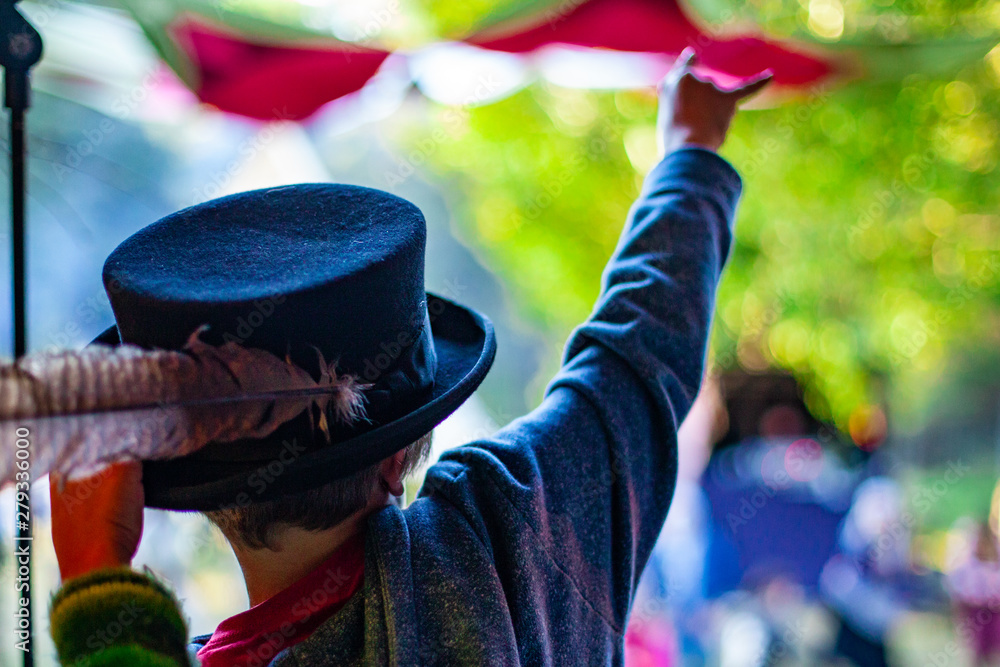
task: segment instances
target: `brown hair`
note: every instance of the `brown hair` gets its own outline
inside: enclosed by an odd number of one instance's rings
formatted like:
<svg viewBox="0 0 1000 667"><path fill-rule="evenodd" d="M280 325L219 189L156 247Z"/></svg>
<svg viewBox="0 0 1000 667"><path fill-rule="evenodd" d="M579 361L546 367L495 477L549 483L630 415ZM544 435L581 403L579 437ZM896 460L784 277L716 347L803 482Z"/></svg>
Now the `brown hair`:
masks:
<svg viewBox="0 0 1000 667"><path fill-rule="evenodd" d="M318 488L260 503L202 512L231 542L235 540L252 549L275 549L274 536L277 528L283 525L300 527L313 532L332 528L365 507L381 482L379 471L380 463L376 463L348 477L336 480ZM404 477L417 468L429 456L433 432L429 432L406 448L402 472Z"/></svg>

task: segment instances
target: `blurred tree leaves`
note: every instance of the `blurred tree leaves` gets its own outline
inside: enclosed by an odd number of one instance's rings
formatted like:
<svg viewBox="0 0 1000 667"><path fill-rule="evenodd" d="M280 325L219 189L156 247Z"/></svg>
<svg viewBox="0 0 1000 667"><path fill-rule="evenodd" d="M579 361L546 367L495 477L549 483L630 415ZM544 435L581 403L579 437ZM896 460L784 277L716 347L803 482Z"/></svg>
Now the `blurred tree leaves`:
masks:
<svg viewBox="0 0 1000 667"><path fill-rule="evenodd" d="M882 41L898 42L925 38L940 39L943 31L959 30L965 35L971 36L995 33L1000 24L1000 5L994 0L692 0L684 0L685 4L705 21L718 25L753 23L772 35L812 39L827 42L845 39L860 43L871 43Z"/></svg>
<svg viewBox="0 0 1000 667"><path fill-rule="evenodd" d="M713 339L715 363L722 367L788 367L804 381L811 409L843 427L859 405L888 400L903 418L894 426L915 428L955 350L1000 346L1000 196L996 168L1000 122L1000 47L945 78L914 71L901 80L864 80L817 90L776 108L742 112L722 152L745 177L735 247L720 290ZM411 117L393 130L401 155L418 151L426 165L457 193L458 231L511 286L526 312L561 341L588 313L599 288L599 277L644 175L655 161L655 98L651 91L594 92L562 89L540 82L501 102L463 110L427 104L426 118ZM934 27L950 35L973 14L995 20L1000 3L968 1L950 13L951 3L895 3L878 0L861 4L866 17L901 11L913 25ZM777 32L798 33L809 19L810 1L749 2L741 12ZM845 3L848 17L858 3Z"/></svg>

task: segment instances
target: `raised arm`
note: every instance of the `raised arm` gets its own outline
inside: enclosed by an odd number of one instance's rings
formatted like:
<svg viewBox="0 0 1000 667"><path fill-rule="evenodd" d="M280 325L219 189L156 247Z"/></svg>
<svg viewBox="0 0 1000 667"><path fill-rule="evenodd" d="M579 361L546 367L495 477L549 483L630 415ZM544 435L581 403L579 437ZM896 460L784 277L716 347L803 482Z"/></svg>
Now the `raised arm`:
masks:
<svg viewBox="0 0 1000 667"><path fill-rule="evenodd" d="M568 590L617 633L623 629L634 588L666 516L676 477L676 431L696 395L702 375L717 283L730 248L732 222L742 183L733 168L713 151L721 145L738 100L765 85L769 77L763 76L734 91L723 91L692 74L690 58L684 56L662 85L659 125L666 156L649 174L603 275L602 291L590 318L573 332L565 351L564 362L537 409L498 432L493 438L448 452L428 475L427 495L440 494L465 514L493 554L500 574L550 568L565 580L548 603L554 609L564 603Z"/></svg>

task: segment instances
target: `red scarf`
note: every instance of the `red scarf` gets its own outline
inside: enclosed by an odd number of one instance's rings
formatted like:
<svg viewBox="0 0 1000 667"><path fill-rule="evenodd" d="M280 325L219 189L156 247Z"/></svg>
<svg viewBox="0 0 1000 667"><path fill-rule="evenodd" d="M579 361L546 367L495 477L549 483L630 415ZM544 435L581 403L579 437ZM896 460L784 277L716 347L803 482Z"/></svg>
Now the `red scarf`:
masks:
<svg viewBox="0 0 1000 667"><path fill-rule="evenodd" d="M324 562L307 575L279 593L241 613L227 619L220 624L209 640L197 653L203 667L265 667L277 653L305 639L320 625L338 611L361 586L363 581L364 549L363 534L357 534L342 545Z"/></svg>

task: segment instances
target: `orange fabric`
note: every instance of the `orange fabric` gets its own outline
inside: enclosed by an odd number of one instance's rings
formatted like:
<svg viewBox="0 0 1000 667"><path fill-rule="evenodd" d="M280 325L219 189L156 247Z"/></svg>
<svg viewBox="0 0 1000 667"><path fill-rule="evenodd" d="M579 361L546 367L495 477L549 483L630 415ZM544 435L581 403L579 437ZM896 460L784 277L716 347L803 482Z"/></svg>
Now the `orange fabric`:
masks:
<svg viewBox="0 0 1000 667"><path fill-rule="evenodd" d="M89 477L74 481L65 481L54 474L50 479L50 495L52 518L52 536L63 581L103 567L129 565L137 550L142 533L144 496L142 484L142 467L140 461L112 465Z"/></svg>

